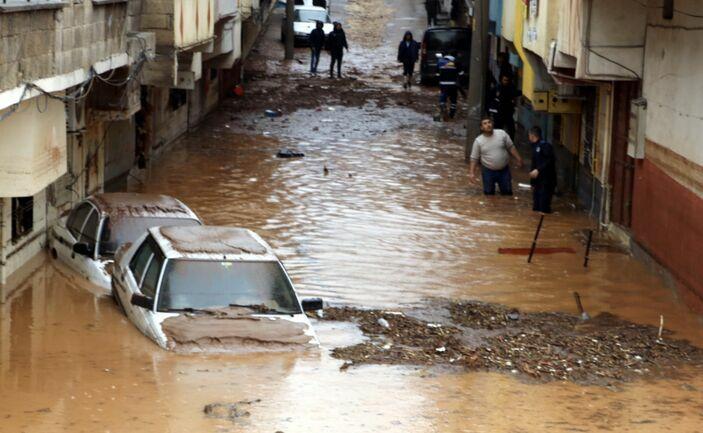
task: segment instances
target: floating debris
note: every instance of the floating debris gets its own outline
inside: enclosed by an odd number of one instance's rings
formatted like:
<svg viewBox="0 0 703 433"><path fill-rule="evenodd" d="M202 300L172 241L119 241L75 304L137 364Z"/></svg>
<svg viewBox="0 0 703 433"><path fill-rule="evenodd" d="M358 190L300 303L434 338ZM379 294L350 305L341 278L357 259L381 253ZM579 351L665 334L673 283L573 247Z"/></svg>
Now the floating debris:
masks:
<svg viewBox="0 0 703 433"><path fill-rule="evenodd" d="M236 403L213 403L205 405L203 411L206 416L210 418L224 419L235 422L237 419L250 416L250 412L243 408L262 401L259 398L254 400L243 400Z"/></svg>
<svg viewBox="0 0 703 433"><path fill-rule="evenodd" d="M282 149L280 150L279 150L276 156L279 158L296 158L305 157L304 153L295 150L287 149Z"/></svg>
<svg viewBox="0 0 703 433"><path fill-rule="evenodd" d="M506 306L472 301L468 302L440 301L420 310L411 310L402 315L380 310L359 310L347 307L326 309L325 320L355 322L369 340L353 346L337 348L332 351L333 356L347 361L343 369L362 364L451 365L471 370L500 371L540 381L564 380L581 384L604 385L628 381L647 376L675 375L677 367L685 364L696 365L703 363L703 350L685 341L666 338L672 333L664 328L660 339L657 327L632 323L608 313L601 313L585 321L578 315L553 312L522 312ZM424 321L419 317L433 317L432 322ZM436 317L446 318L438 324Z"/></svg>

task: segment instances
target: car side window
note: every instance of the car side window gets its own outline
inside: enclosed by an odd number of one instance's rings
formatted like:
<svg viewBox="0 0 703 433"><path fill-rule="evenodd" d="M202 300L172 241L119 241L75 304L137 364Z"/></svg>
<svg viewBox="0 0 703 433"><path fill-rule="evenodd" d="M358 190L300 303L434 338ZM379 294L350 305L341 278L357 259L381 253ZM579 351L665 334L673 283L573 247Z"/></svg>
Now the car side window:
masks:
<svg viewBox="0 0 703 433"><path fill-rule="evenodd" d="M86 218L93 208L89 203L82 203L71 212L67 221L67 228L76 239L80 238L81 231L86 220Z"/></svg>
<svg viewBox="0 0 703 433"><path fill-rule="evenodd" d="M84 225L79 238L78 242L83 242L89 245L94 247L97 241L97 234L99 223L99 214L94 208L89 215Z"/></svg>
<svg viewBox="0 0 703 433"><path fill-rule="evenodd" d="M141 288L141 292L146 296L153 298L155 298L158 281L163 263L163 258L156 252L151 260L145 275Z"/></svg>
<svg viewBox="0 0 703 433"><path fill-rule="evenodd" d="M150 237L147 237L136 252L130 263L130 268L138 285L140 284L145 271L154 254L154 248Z"/></svg>

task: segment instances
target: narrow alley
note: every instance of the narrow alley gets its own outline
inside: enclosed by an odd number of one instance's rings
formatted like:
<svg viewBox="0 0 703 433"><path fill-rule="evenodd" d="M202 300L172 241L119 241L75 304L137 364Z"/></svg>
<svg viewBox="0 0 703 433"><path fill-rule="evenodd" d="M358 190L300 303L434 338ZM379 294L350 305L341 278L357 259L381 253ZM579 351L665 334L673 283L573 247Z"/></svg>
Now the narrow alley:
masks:
<svg viewBox="0 0 703 433"><path fill-rule="evenodd" d="M436 300L491 302L528 312L578 313L572 292L578 292L591 317L606 311L633 323L659 327L661 315L672 336L703 348L703 317L689 308L671 283L610 239L596 239L588 268L584 268L585 233L598 227L568 192L555 199L554 213L545 218L538 246L572 249L564 254L537 254L530 265L525 255L499 254L499 248L529 248L540 216L532 211L531 191L516 187L515 197L484 196L479 185L469 183L465 153L467 101L460 98L458 118L450 122L433 121L439 89L426 85L403 91L395 51L402 34L409 29L419 37L425 28L424 4L402 0L332 1L331 16L343 22L350 46L340 80L308 74L309 48L297 48L294 61L284 61L279 35L283 8L277 8L246 63L243 96L228 99L198 127L185 135L163 154L151 156L145 169L133 170L122 188L132 192L168 194L186 203L206 224L247 227L269 242L285 266L301 297L321 297L329 306L400 311L425 308ZM133 326L110 297L100 296L92 285L44 253L31 273L13 277L16 289L0 308L0 432L399 432L659 432L696 433L703 426L703 365L682 365L675 374L601 386L559 381L543 382L495 371L467 371L446 367L368 364L343 368L345 362L330 355L334 348L354 345L365 338L357 327L345 322L313 320L322 348L302 353L176 354L159 349ZM514 183L529 183L527 167L514 171ZM277 158L282 148L304 153L302 158ZM222 416L211 404L235 407ZM330 57L323 53L320 68L326 72ZM522 142L517 149L526 157L530 147ZM268 117L265 110L280 110L280 116Z"/></svg>

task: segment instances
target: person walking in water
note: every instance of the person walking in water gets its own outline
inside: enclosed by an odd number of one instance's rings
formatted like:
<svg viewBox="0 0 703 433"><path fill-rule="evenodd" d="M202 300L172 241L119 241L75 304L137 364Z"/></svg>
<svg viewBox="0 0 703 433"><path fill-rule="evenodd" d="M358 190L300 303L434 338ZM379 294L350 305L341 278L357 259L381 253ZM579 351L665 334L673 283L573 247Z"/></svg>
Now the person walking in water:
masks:
<svg viewBox="0 0 703 433"><path fill-rule="evenodd" d="M481 134L474 140L470 158L470 176L473 182L477 180L477 166L481 165L484 195L495 195L495 184L498 183L501 195L512 195L512 182L509 164L511 155L517 161L518 167L522 167L523 161L508 134L500 129L494 129L492 117L484 116L480 124Z"/></svg>
<svg viewBox="0 0 703 433"><path fill-rule="evenodd" d="M460 85L460 76L464 74L458 70L456 63L455 55L448 55L440 58L437 64L439 75L440 97L440 114L443 120L447 120L447 118L454 118L457 108L457 99L459 90L465 98L466 95ZM447 102L451 105L447 114Z"/></svg>
<svg viewBox="0 0 703 433"><path fill-rule="evenodd" d="M419 52L420 46L413 38L411 31L406 31L403 38L398 47L398 54L397 61L403 64L403 74L404 78L403 89L410 89L412 85L412 78L414 70L414 66L419 57Z"/></svg>
<svg viewBox="0 0 703 433"><path fill-rule="evenodd" d="M312 74L316 74L321 52L324 46L326 37L323 28L323 23L320 21L316 21L316 28L312 30L308 37L311 50L311 60L310 71Z"/></svg>
<svg viewBox="0 0 703 433"><path fill-rule="evenodd" d="M552 197L556 188L556 161L553 146L542 138L542 130L537 125L529 129L528 138L532 148L532 156L530 176L533 194L533 211L547 214L551 212L551 203Z"/></svg>
<svg viewBox="0 0 703 433"><path fill-rule="evenodd" d="M427 14L427 26L432 26L436 25L437 21L437 17L439 9L439 0L425 0L425 6Z"/></svg>
<svg viewBox="0 0 703 433"><path fill-rule="evenodd" d="M337 77L341 79L341 67L344 51L345 48L348 52L348 48L347 40L343 29L341 23L335 21L333 31L329 33L327 39L328 49L331 55L330 72L330 78L334 78L334 68L336 62L337 68Z"/></svg>

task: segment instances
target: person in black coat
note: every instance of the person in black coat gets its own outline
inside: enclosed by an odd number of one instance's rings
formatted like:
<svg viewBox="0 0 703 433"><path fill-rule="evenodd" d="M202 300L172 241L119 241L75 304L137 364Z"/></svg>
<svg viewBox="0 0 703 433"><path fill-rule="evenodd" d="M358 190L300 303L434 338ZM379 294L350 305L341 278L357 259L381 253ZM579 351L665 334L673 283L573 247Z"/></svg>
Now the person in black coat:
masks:
<svg viewBox="0 0 703 433"><path fill-rule="evenodd" d="M320 21L316 21L316 28L312 30L308 37L311 50L311 67L310 71L313 75L317 73L317 69L319 62L320 54L325 44L326 37L323 28L323 23Z"/></svg>
<svg viewBox="0 0 703 433"><path fill-rule="evenodd" d="M557 181L556 176L556 160L553 147L550 143L542 139L542 133L541 128L535 126L530 129L528 134L528 138L532 146L532 158L530 175L533 194L533 210L542 213L551 213L551 202L556 186Z"/></svg>
<svg viewBox="0 0 703 433"><path fill-rule="evenodd" d="M403 64L403 72L404 80L403 87L406 89L410 89L412 84L412 77L414 70L414 66L419 57L420 44L413 39L413 35L410 31L406 31L403 39L400 43L398 49L398 54L397 61Z"/></svg>
<svg viewBox="0 0 703 433"><path fill-rule="evenodd" d="M427 26L432 26L437 24L437 17L439 10L439 0L425 0L425 6L427 14Z"/></svg>
<svg viewBox="0 0 703 433"><path fill-rule="evenodd" d="M344 49L348 49L347 40L343 29L341 23L335 21L333 31L328 34L327 41L327 48L329 51L331 56L330 71L330 78L334 78L334 70L335 62L337 65L337 74L338 78L341 78L341 67Z"/></svg>
<svg viewBox="0 0 703 433"><path fill-rule="evenodd" d="M515 107L518 99L522 94L513 83L512 76L505 74L501 74L500 81L496 87L492 91L488 103L489 107L488 111L494 117L494 123L496 128L505 130L514 141L515 135L515 124L514 117Z"/></svg>

